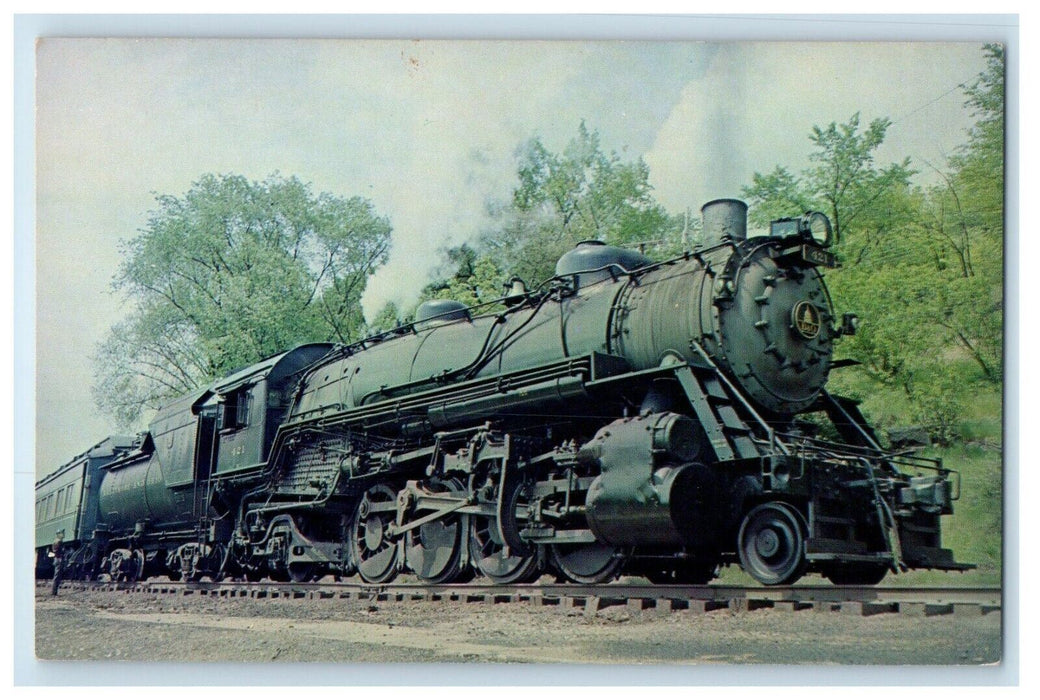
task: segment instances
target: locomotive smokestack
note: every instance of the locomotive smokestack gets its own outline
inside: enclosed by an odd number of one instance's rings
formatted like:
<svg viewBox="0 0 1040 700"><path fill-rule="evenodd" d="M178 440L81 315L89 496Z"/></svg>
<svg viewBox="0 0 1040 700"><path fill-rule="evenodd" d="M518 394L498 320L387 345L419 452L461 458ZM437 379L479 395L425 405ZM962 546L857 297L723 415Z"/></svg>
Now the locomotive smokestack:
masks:
<svg viewBox="0 0 1040 700"><path fill-rule="evenodd" d="M708 248L726 241L738 242L747 239L747 205L742 201L734 199L717 199L707 203L701 208L703 223L703 245Z"/></svg>

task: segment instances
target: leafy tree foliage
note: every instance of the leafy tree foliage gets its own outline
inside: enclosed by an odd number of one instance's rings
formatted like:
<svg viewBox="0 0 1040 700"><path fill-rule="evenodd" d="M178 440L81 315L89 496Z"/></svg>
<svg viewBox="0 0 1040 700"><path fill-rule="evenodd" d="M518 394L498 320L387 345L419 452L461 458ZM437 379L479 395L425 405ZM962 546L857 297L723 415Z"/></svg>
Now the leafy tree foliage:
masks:
<svg viewBox="0 0 1040 700"><path fill-rule="evenodd" d="M847 258L859 262L880 245L895 224L905 220L913 213L908 198L910 179L914 174L909 159L880 168L874 162L875 151L883 142L891 122L884 118L874 120L863 130L860 126L860 116L857 112L844 124L831 123L825 129L815 125L809 138L815 147L809 157L813 165L797 177L779 165L768 175L754 174L752 185L742 191L751 206L751 223L763 226L771 220L799 211L820 210L828 215Z"/></svg>
<svg viewBox="0 0 1040 700"><path fill-rule="evenodd" d="M159 305L147 305L112 327L107 337L96 349L94 361L99 373L93 389L95 401L99 408L126 427L132 426L145 408L157 408L170 398L189 392L210 375L210 364L191 324Z"/></svg>
<svg viewBox="0 0 1040 700"><path fill-rule="evenodd" d="M645 161L624 162L617 153L604 153L598 133L581 122L577 134L560 153L551 152L537 137L527 141L518 149L518 183L510 202L493 205L490 211L498 223L496 229L485 234L479 247L482 253L489 255L505 270L535 284L553 275L556 259L580 241L594 239L618 246L650 241L659 246L676 247L681 224L654 200Z"/></svg>
<svg viewBox="0 0 1040 700"><path fill-rule="evenodd" d="M432 299L453 299L471 306L487 304L503 297L506 273L490 255L479 253L467 243L446 251L448 269L454 268L454 274L429 284L423 291L420 302Z"/></svg>
<svg viewBox="0 0 1040 700"><path fill-rule="evenodd" d="M598 133L581 122L577 134L559 154L548 149L538 137L526 141L517 150L517 184L509 200L489 203L489 212L494 223L474 245L466 244L441 251L444 261L435 281L426 287L416 305L428 299L445 298L458 300L468 305L483 304L502 298L507 282L515 275L525 280L530 288L553 276L557 259L581 241L594 239L621 246L638 246L651 257L667 258L691 247L699 234L699 223L687 217L669 215L652 197L648 166L641 159L629 162L603 150ZM401 323L411 320L415 310L403 311L387 306L379 313L380 322L372 324L373 330L383 330L391 316Z"/></svg>
<svg viewBox="0 0 1040 700"><path fill-rule="evenodd" d="M376 315L372 322L367 325L365 336L373 336L391 330L411 320L410 316L406 319L395 302L387 302Z"/></svg>
<svg viewBox="0 0 1040 700"><path fill-rule="evenodd" d="M963 224L986 235L1000 237L1003 232L1005 121L1005 58L1003 46L990 44L985 47L987 67L966 90L967 99L966 106L970 108L977 120L970 132L968 142L951 160L954 182L962 202L959 212L965 219Z"/></svg>
<svg viewBox="0 0 1040 700"><path fill-rule="evenodd" d="M160 195L144 229L123 246L124 259L113 286L135 305L127 320L115 326L95 352L100 375L93 391L99 407L129 426L143 411L216 377L306 341L327 340L346 342L355 339L364 326L359 301L370 274L386 260L391 228L386 218L377 215L368 200L311 193L309 186L295 178L275 175L259 183L236 175L204 175L181 197Z"/></svg>
<svg viewBox="0 0 1040 700"><path fill-rule="evenodd" d="M990 45L985 48L988 66L973 83L966 87L967 103L977 120L968 135L968 140L951 159L947 170L939 172L942 182L925 193L918 219L924 239L921 247L926 250L940 279L934 291L934 322L939 326L941 335L971 359L983 379L989 384L999 385L1002 373L1003 214L1004 102L1004 56L1002 46Z"/></svg>
<svg viewBox="0 0 1040 700"><path fill-rule="evenodd" d="M970 131L968 141L951 159L949 172L943 174L943 185L931 190L929 230L936 253L949 260L951 282L945 291L949 299L945 306L942 324L977 364L986 379L995 384L1000 381L1002 370L1002 303L1004 180L1004 50L1000 45L986 45L987 68L966 90L968 106L978 120Z"/></svg>
<svg viewBox="0 0 1040 700"><path fill-rule="evenodd" d="M907 239L893 234L913 227L914 196L910 188L911 172L908 161L879 168L874 161L875 150L882 144L890 122L886 119L874 119L866 129L861 129L859 113L854 115L845 123L813 128L809 139L815 147L809 156L813 166L796 176L779 166L769 175L754 174L752 185L742 191L751 206L751 222L763 226L770 220L798 211L821 210L829 216L839 243L836 250L845 267L829 276L838 306L856 310L866 322L847 350L881 381L897 380L915 353L904 340L911 336L928 336L918 317L919 297L928 293L907 283L922 281L918 275L907 275L905 252L895 249ZM896 309L905 312L897 316L891 312Z"/></svg>
<svg viewBox="0 0 1040 700"><path fill-rule="evenodd" d="M394 302L389 302L378 312L374 321L367 329L371 335L377 334L412 321L419 305L427 300L438 299L450 299L459 301L470 307L481 305L480 313L501 309L495 302L504 296L507 276L501 266L489 255L480 253L467 243L440 251L444 259L439 271L434 273L435 280L424 287L418 299L406 310L401 310Z"/></svg>
<svg viewBox="0 0 1040 700"><path fill-rule="evenodd" d="M797 175L781 165L765 176L757 173L743 194L750 202L752 222L760 225L794 210L821 210L829 215L840 238L836 250L843 267L829 274L828 280L838 308L856 311L864 320L856 336L842 340L842 354L862 362L862 371L877 384L898 388L911 404L910 416L931 426L940 443L954 438L955 426L979 386L999 387L1002 372L1003 54L1001 47L987 46L987 68L966 90L967 104L978 118L965 145L939 173L941 184L924 189L912 186L910 159L880 168L873 158L891 123L879 118L863 129L858 113L845 123L812 128L811 167Z"/></svg>

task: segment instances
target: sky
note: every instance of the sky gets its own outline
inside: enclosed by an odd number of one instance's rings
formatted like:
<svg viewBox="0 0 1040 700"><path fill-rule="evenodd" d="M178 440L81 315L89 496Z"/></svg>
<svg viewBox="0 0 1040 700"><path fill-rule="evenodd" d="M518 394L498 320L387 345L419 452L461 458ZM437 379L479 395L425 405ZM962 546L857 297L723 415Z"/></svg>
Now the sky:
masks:
<svg viewBox="0 0 1040 700"><path fill-rule="evenodd" d="M753 174L783 164L796 171L807 165L810 129L860 113L863 125L882 115L894 121L877 158L884 164L910 156L924 183L964 139L972 120L958 85L972 81L985 65L979 43L853 43L555 42L139 39L47 39L38 42L36 57L36 278L37 475L42 475L117 430L92 404L93 348L129 308L110 288L120 261L120 246L143 227L159 193L180 196L204 173L237 173L258 181L275 172L309 182L314 192L364 196L394 225L391 259L371 280L362 305L369 317L388 301L408 303L428 280L439 247L475 239L486 224L485 203L509 198L515 180L517 146L535 135L556 151L575 135L583 119L622 160L645 159L656 199L671 212L696 211L710 198L738 196Z"/></svg>

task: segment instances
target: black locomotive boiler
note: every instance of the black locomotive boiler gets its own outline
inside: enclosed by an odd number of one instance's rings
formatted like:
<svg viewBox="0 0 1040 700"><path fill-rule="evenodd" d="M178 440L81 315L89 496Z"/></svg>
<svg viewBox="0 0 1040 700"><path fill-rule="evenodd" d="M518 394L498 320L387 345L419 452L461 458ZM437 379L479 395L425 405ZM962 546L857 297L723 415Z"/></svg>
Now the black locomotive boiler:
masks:
<svg viewBox="0 0 1040 700"><path fill-rule="evenodd" d="M348 346L306 345L239 372L163 409L132 451L103 466L93 542L98 558L83 567L121 579L156 574L306 581L330 574L383 584L405 571L431 583L461 582L480 574L497 583L523 583L549 572L574 583L606 582L626 572L658 582L703 583L713 579L720 565L736 563L762 584L789 584L811 570L842 584L874 584L891 571L963 568L941 544L940 517L952 512L957 476L937 461L886 452L853 402L826 391L836 337L854 331L854 316L836 317L819 268L833 266L828 218L818 212L773 222L767 236L746 237L746 206L737 200L716 200L703 206L704 246L664 263L595 242L585 242L559 259L555 277L531 292L518 283L493 311L481 314L449 300L426 302L411 324Z"/></svg>

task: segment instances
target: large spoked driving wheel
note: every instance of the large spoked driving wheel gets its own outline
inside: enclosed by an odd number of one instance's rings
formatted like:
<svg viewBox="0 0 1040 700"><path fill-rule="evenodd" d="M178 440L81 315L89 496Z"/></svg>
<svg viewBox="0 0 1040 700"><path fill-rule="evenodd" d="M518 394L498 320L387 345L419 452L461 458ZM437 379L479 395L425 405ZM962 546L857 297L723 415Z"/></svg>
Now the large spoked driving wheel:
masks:
<svg viewBox="0 0 1040 700"><path fill-rule="evenodd" d="M464 531L463 518L457 515L450 515L422 525L408 532L405 541L405 555L407 564L420 580L433 584L440 584L466 581L472 577L468 561L463 558ZM436 493L449 492L454 493L463 491L461 484L454 480L430 482L429 491Z"/></svg>
<svg viewBox="0 0 1040 700"><path fill-rule="evenodd" d="M571 582L590 585L604 583L614 580L619 574L624 561L620 550L615 547L599 543L589 543L585 544L557 544L550 546L553 565L565 579Z"/></svg>
<svg viewBox="0 0 1040 700"><path fill-rule="evenodd" d="M398 550L397 542L389 537L389 529L396 519L396 493L386 485L381 484L372 487L365 494L356 510L351 531L351 552L359 574L364 581L371 583L386 583L395 578L399 571Z"/></svg>
<svg viewBox="0 0 1040 700"><path fill-rule="evenodd" d="M515 554L499 537L493 518L475 517L471 531L471 539L470 546L474 562L480 572L498 584L531 583L541 577L542 563L538 550L532 547L526 554Z"/></svg>
<svg viewBox="0 0 1040 700"><path fill-rule="evenodd" d="M738 535L738 551L742 567L746 572L758 581L767 585L781 585L790 584L802 576L806 569L805 548L805 528L801 515L792 507L782 502L772 502L759 505L750 511L743 522Z"/></svg>
<svg viewBox="0 0 1040 700"><path fill-rule="evenodd" d="M519 528L516 516L523 485L516 483L505 497L503 513L505 520L500 526L498 518L487 516L471 516L470 547L473 563L480 572L496 583L507 584L529 583L538 579L544 567L544 552L537 546L519 546ZM512 547L503 535L503 529L513 542Z"/></svg>

